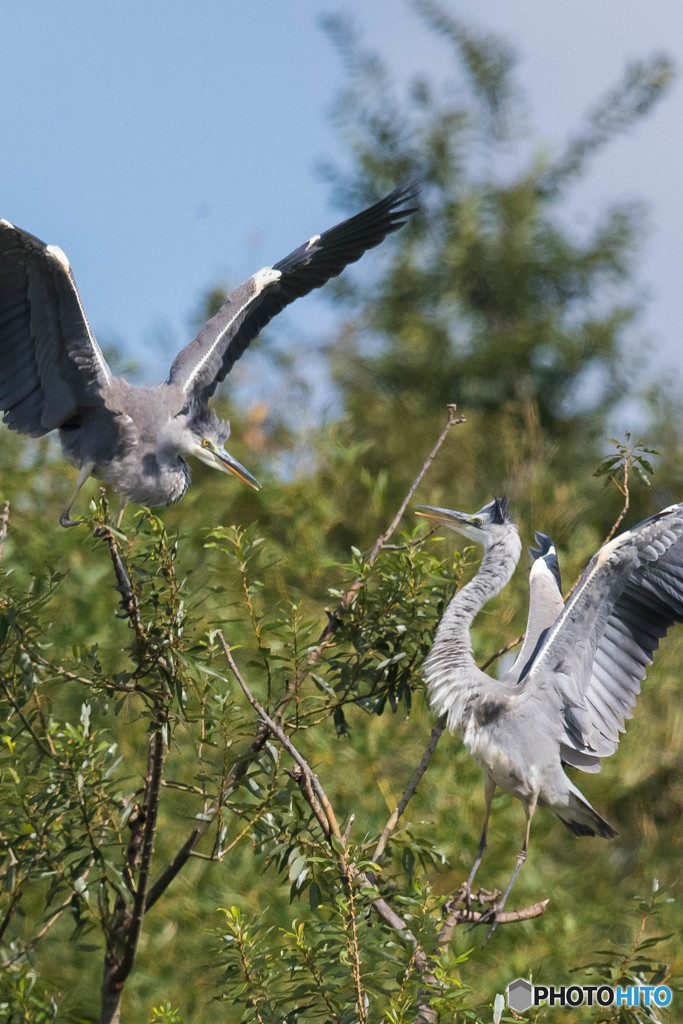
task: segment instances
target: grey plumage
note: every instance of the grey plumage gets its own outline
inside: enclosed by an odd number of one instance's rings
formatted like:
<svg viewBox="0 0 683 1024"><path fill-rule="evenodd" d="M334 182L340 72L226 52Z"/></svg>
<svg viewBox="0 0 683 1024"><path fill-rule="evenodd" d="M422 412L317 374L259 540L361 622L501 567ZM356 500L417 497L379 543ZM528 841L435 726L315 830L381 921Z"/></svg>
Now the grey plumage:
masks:
<svg viewBox="0 0 683 1024"><path fill-rule="evenodd" d="M529 573L529 608L526 628L521 649L512 667L500 677L506 682L517 682L522 671L534 652L543 633L554 623L564 606L561 590L561 579L558 559L554 543L548 535L536 531L535 536L538 547L528 548L533 560Z"/></svg>
<svg viewBox="0 0 683 1024"><path fill-rule="evenodd" d="M167 381L150 388L138 387L112 375L88 322L68 259L58 247L48 245L5 220L0 220L0 407L9 428L36 437L58 429L65 458L80 468L77 487L60 522L70 525L69 510L82 483L91 474L114 485L124 499L157 508L175 503L183 496L190 481L188 454L236 476L257 489L259 483L222 447L229 434L229 423L220 421L208 408L209 398L254 337L286 305L325 283L404 224L415 209L416 185L399 188L378 203L320 235L316 235L273 266L264 268L235 290L202 330L174 359Z"/></svg>
<svg viewBox="0 0 683 1024"><path fill-rule="evenodd" d="M523 802L526 818L525 840L505 894L489 915L494 925L526 856L531 818L537 806L548 807L577 835L616 836L615 830L595 810L565 774L565 764L588 772L600 770L601 758L614 754L659 641L674 623L683 621L683 504L672 505L603 546L592 559L564 608L553 574L553 554L541 544L540 559L553 580L546 592L555 602L537 636L534 646L519 671L495 681L479 669L471 656L470 627L478 611L507 584L521 555L521 542L506 505L496 500L472 515L422 505L419 514L448 526L485 546L479 573L453 597L439 625L434 643L424 667L432 707L447 718L448 728L459 732L470 753L486 772L486 814L477 858L467 883L467 895L485 849L490 805L496 786Z"/></svg>

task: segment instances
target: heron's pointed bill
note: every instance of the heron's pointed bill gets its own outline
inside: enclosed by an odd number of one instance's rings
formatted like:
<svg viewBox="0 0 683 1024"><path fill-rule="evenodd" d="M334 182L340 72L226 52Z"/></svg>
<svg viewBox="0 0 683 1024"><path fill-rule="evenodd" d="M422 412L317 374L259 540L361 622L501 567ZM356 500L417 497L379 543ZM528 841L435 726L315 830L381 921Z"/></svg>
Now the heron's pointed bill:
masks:
<svg viewBox="0 0 683 1024"><path fill-rule="evenodd" d="M472 542L486 546L488 538L479 514L468 514L440 507L424 506L417 506L416 513L434 524L440 524L457 532Z"/></svg>
<svg viewBox="0 0 683 1024"><path fill-rule="evenodd" d="M230 473L238 477L242 482L256 490L260 490L261 486L254 476L223 448L208 442L204 440L201 455L203 461L223 472Z"/></svg>
<svg viewBox="0 0 683 1024"><path fill-rule="evenodd" d="M456 529L460 526L464 526L468 525L473 526L480 525L480 522L474 517L468 514L444 508L421 505L416 507L416 514L429 520L436 522L441 522L452 528Z"/></svg>

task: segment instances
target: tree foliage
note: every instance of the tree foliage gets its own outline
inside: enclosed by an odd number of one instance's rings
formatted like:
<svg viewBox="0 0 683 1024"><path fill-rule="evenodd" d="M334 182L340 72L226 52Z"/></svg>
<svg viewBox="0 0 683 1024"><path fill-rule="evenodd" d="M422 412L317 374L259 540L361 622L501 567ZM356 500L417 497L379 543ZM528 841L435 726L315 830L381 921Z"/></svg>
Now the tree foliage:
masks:
<svg viewBox="0 0 683 1024"><path fill-rule="evenodd" d="M424 183L422 213L385 248L379 280L344 277L334 295L350 319L327 355L342 410L339 418L301 439L291 427L236 411L250 455L234 452L269 482L259 495L218 484L201 468L183 504L160 515L130 512L119 535L107 525L106 505L93 501L86 527L60 532L56 524L67 488L54 444L2 433L2 495L12 501L0 523L0 1013L10 1023L146 1020L153 1024L269 1022L388 1022L490 1020L495 997L517 975L564 983L588 981L672 983L675 848L683 806L677 689L681 639L664 643L620 751L590 783L590 799L618 825L622 837L611 843L570 838L549 815L537 814L512 916L483 951L456 896L474 857L483 806L482 773L427 708L420 668L445 605L478 559L414 524L411 500L476 509L490 490L510 492L525 541L539 527L553 534L569 581L624 512L632 518L675 500L680 461L679 397L672 392L649 441L602 442L620 401L634 383L626 342L634 328L633 259L642 224L636 208L609 209L579 238L560 215L567 190L588 171L590 156L648 112L671 73L662 57L633 65L558 156L520 155L523 111L510 47L496 36L476 34L430 1L415 5L452 53L455 87L421 79L400 99L379 56L367 52L345 22L328 25L348 67L349 86L335 114L348 143L352 170L334 176L342 196L355 202L418 172ZM482 661L521 631L526 613L522 571L476 623L475 653ZM523 834L521 810L505 797L496 800L482 879L490 890L505 883ZM275 474L297 444L307 450L306 468Z"/></svg>

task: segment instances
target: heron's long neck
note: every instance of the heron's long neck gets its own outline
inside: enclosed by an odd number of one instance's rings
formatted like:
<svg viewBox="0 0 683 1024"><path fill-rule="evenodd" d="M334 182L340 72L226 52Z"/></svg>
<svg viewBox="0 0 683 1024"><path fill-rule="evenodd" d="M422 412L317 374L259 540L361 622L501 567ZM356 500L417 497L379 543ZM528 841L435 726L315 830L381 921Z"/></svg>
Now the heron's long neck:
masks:
<svg viewBox="0 0 683 1024"><path fill-rule="evenodd" d="M430 702L439 714L448 711L450 728L458 727L466 700L477 692L483 681L483 675L473 659L470 629L474 618L484 605L499 593L510 580L521 554L521 544L515 530L513 544L509 539L490 545L485 551L479 571L472 581L458 591L449 604L440 623L432 649L425 665L425 673L429 686Z"/></svg>

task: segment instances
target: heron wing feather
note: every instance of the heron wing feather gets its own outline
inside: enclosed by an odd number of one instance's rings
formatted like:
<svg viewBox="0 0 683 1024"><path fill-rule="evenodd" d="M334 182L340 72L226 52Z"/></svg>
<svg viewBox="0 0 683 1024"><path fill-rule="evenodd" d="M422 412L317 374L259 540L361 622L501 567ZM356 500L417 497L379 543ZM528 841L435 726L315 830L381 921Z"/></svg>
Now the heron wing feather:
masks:
<svg viewBox="0 0 683 1024"><path fill-rule="evenodd" d="M274 271L263 287L259 287L258 273L233 293L193 340L178 355L172 365L168 381L207 400L262 328L289 303L321 286L370 249L380 244L387 235L401 227L416 208L407 204L416 198L417 188L413 183L395 190L376 204L318 236L312 238L267 270Z"/></svg>
<svg viewBox="0 0 683 1024"><path fill-rule="evenodd" d="M526 665L521 679L528 698L554 701L559 706L564 722L563 758L577 767L595 771L596 759L614 753L638 695L641 683L660 640L674 623L683 621L683 504L677 504L651 517L602 548L591 561L555 625L549 629L531 662ZM588 768L580 761L588 755ZM580 755L572 760L572 750Z"/></svg>
<svg viewBox="0 0 683 1024"><path fill-rule="evenodd" d="M13 429L39 437L70 419L81 405L99 404L101 391L111 383L111 373L89 326L69 263L63 253L4 220L0 220L0 379L3 383L0 406L5 413L4 421Z"/></svg>

